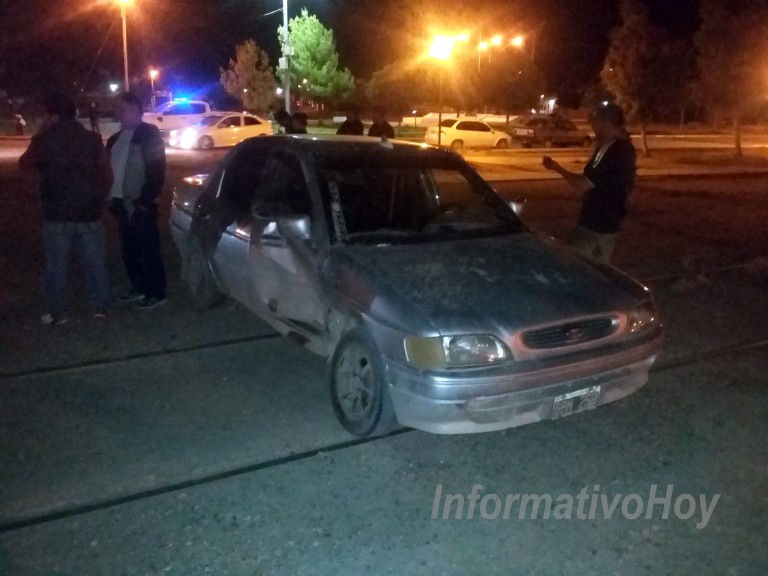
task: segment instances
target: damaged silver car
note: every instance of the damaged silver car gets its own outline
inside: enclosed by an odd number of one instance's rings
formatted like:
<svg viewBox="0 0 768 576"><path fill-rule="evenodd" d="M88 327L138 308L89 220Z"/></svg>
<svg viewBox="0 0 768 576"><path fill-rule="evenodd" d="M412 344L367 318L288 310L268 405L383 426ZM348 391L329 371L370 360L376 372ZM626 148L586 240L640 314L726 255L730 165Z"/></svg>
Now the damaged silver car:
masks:
<svg viewBox="0 0 768 576"><path fill-rule="evenodd" d="M443 434L493 431L566 416L623 398L643 386L662 343L662 327L649 290L618 270L584 256L528 229L504 200L459 155L427 146L361 137L277 136L246 140L228 154L213 173L189 178L173 192L171 232L182 256L184 277L195 305L204 310L226 296L237 300L280 332L328 359L331 401L341 424L354 435L380 435L400 425Z"/></svg>

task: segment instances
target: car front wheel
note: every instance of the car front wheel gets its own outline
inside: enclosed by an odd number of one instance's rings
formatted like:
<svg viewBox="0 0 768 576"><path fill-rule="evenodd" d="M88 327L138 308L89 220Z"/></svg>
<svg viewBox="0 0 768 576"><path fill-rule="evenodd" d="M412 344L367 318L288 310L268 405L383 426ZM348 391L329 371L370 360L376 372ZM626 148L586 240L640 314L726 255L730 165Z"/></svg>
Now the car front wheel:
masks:
<svg viewBox="0 0 768 576"><path fill-rule="evenodd" d="M451 142L450 148L455 151L458 152L462 150L464 145L463 141L461 140L455 140Z"/></svg>
<svg viewBox="0 0 768 576"><path fill-rule="evenodd" d="M195 307L199 310L207 310L219 303L224 297L219 291L201 244L196 238L190 239L186 265L186 282L190 297Z"/></svg>
<svg viewBox="0 0 768 576"><path fill-rule="evenodd" d="M508 142L506 139L502 139L497 142L495 147L498 149L507 149L508 147Z"/></svg>
<svg viewBox="0 0 768 576"><path fill-rule="evenodd" d="M330 384L332 404L337 417L344 428L352 434L360 437L384 435L394 429L398 425L385 379L383 362L374 342L366 332L356 329L342 337L331 360L330 373Z"/></svg>
<svg viewBox="0 0 768 576"><path fill-rule="evenodd" d="M213 139L209 136L204 136L202 137L201 137L198 144L200 149L211 149L214 147L214 143Z"/></svg>

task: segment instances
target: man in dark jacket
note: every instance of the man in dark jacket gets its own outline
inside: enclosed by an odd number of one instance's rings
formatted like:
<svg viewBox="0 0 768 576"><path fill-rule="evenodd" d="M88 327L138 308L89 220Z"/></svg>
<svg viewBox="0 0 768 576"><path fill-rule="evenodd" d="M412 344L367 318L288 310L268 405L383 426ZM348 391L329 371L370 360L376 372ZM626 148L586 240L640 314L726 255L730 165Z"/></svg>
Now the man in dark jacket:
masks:
<svg viewBox="0 0 768 576"><path fill-rule="evenodd" d="M123 260L131 287L120 299L125 302L138 300L138 307L148 309L165 303L166 293L166 276L162 258L157 220L158 214L158 204L165 178L165 146L157 128L142 121L143 107L141 100L134 93L126 92L116 97L117 117L121 124L121 130L109 138L107 143L114 179L110 193L109 206L118 223Z"/></svg>
<svg viewBox="0 0 768 576"><path fill-rule="evenodd" d="M86 130L76 119L76 109L72 100L63 94L48 96L44 104L47 115L40 130L32 139L28 148L20 158L20 167L26 171L37 170L40 175L40 193L42 210L45 252L45 288L48 310L41 318L43 323L56 325L66 322L68 268L70 247L79 253L86 276L89 295L95 317L106 317L110 294L105 258L104 234L101 219L105 199L112 183L112 175L108 158L100 137Z"/></svg>
<svg viewBox="0 0 768 576"><path fill-rule="evenodd" d="M636 167L636 153L624 124L624 116L621 108L612 102L596 107L592 113L591 123L596 136L596 144L592 155L581 174L571 172L547 155L543 159L543 166L560 174L574 188L584 194L578 224L571 234L568 242L579 251L609 262L613 252L621 221L626 214L626 201L635 183Z"/></svg>
<svg viewBox="0 0 768 576"><path fill-rule="evenodd" d="M376 105L372 111L372 117L373 121L368 132L368 136L376 137L380 137L384 136L392 140L395 136L393 127L387 122L384 107Z"/></svg>
<svg viewBox="0 0 768 576"><path fill-rule="evenodd" d="M337 134L342 135L364 135L364 126L362 122L358 117L359 111L355 105L349 107L347 112L346 119L340 126L337 131Z"/></svg>

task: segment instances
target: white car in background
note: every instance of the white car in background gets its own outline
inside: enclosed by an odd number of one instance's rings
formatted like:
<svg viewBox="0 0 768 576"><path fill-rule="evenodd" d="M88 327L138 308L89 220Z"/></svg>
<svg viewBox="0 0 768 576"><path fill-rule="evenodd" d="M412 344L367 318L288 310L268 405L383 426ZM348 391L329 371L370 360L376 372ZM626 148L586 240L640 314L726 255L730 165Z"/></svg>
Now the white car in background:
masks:
<svg viewBox="0 0 768 576"><path fill-rule="evenodd" d="M254 114L242 113L220 113L205 118L192 126L170 131L169 146L187 149L210 149L216 147L233 146L250 137L268 135L273 134L273 128L270 122Z"/></svg>
<svg viewBox="0 0 768 576"><path fill-rule="evenodd" d="M442 133L440 137L440 145L458 151L464 148L498 148L502 149L509 148L511 143L511 138L509 134L495 130L489 125L482 121L460 118L443 119L439 126ZM433 145L438 145L438 127L428 127L425 137L425 143Z"/></svg>

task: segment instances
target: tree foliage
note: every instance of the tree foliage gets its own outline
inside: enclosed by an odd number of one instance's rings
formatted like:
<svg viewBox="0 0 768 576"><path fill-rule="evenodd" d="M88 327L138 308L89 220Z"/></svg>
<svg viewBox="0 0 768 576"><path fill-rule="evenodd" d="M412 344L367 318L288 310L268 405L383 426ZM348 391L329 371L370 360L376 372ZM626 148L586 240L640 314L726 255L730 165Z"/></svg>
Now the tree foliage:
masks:
<svg viewBox="0 0 768 576"><path fill-rule="evenodd" d="M651 23L648 16L647 8L636 0L622 0L620 6L621 24L610 33L610 46L600 75L606 88L615 96L617 102L624 110L629 120L640 124L644 153L648 153L646 133L646 125L659 111L669 97L663 88L667 82L665 62L670 58L670 39L662 30Z"/></svg>
<svg viewBox="0 0 768 576"><path fill-rule="evenodd" d="M307 80L308 89L313 99L322 102L329 102L348 98L355 88L355 80L348 68L340 69L339 58L332 30L324 27L317 17L310 14L303 8L301 14L288 22L289 36L293 54L290 58L290 80L293 86L299 81ZM278 32L284 57L286 50L284 28L280 25ZM283 78L284 71L280 70L279 75Z"/></svg>
<svg viewBox="0 0 768 576"><path fill-rule="evenodd" d="M242 103L246 109L261 112L267 110L275 98L276 82L269 66L269 60L265 51L258 46L255 41L251 39L237 46L235 59L230 59L228 69L220 68L220 82L225 91Z"/></svg>
<svg viewBox="0 0 768 576"><path fill-rule="evenodd" d="M725 113L731 116L735 129L735 146L737 155L741 155L740 127L742 114L754 101L754 97L764 95L766 87L766 71L759 63L764 61L768 43L768 10L761 1L745 2L726 2L722 0L701 0L701 26L696 36L696 44L698 51L699 91L702 99L714 114Z"/></svg>

